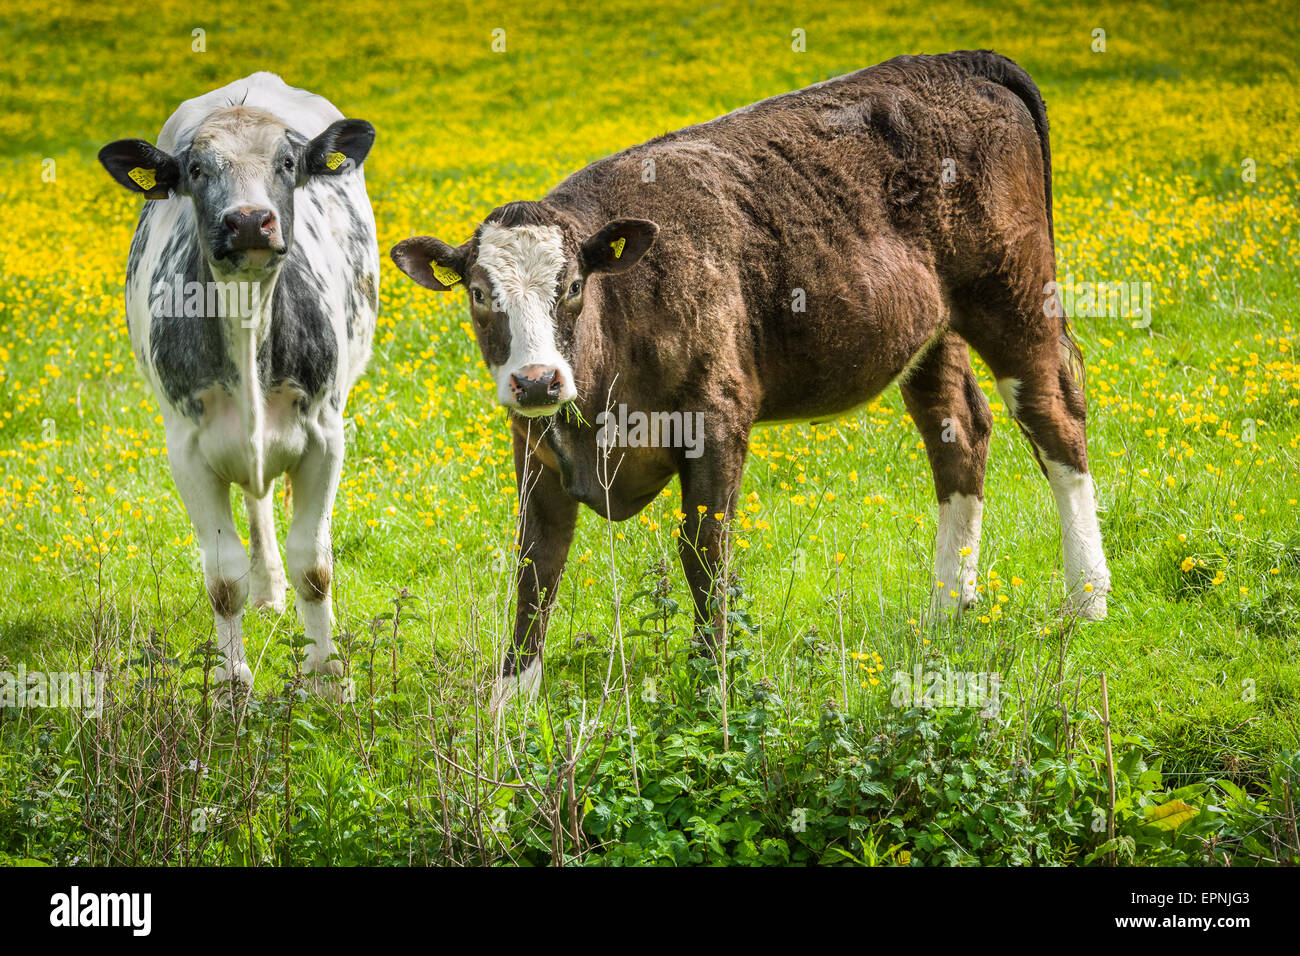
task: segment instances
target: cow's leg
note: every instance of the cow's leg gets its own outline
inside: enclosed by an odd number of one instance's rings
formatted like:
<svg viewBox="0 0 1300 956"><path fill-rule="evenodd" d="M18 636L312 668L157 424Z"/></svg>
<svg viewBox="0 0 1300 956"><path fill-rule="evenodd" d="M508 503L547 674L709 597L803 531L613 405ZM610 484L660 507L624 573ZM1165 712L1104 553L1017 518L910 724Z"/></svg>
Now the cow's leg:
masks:
<svg viewBox="0 0 1300 956"><path fill-rule="evenodd" d="M1023 377L1014 375L998 376L997 387L1011 414L1030 441L1040 465L1048 479L1055 500L1062 536L1065 582L1071 611L1086 619L1105 619L1110 580L1097 516L1092 478L1088 471L1084 427L1083 397L1064 363L1050 372L1031 367L1024 370Z"/></svg>
<svg viewBox="0 0 1300 956"><path fill-rule="evenodd" d="M335 652L332 636L332 552L331 519L344 453L344 436L341 416L328 412L316 428L311 430L305 452L290 472L294 499L293 513L286 541L286 551L289 579L295 591L298 613L309 641L305 656L306 672L315 675L340 676L343 668L339 661L330 659Z"/></svg>
<svg viewBox="0 0 1300 956"><path fill-rule="evenodd" d="M1070 365L1077 350L1067 334L1057 307L1044 308L1045 289L1052 276L1050 265L1018 272L1014 256L1008 258L1010 275L1037 276L1016 282L1000 279L986 280L967 292L960 331L990 367L1010 414L1026 435L1055 498L1062 535L1065 580L1069 610L1088 620L1106 617L1110 578L1102 543L1086 449L1084 393Z"/></svg>
<svg viewBox="0 0 1300 956"><path fill-rule="evenodd" d="M251 576L249 598L255 607L265 607L282 614L286 606L287 582L276 536L273 501L273 495L269 492L259 500L246 490L244 494L250 528Z"/></svg>
<svg viewBox="0 0 1300 956"><path fill-rule="evenodd" d="M986 462L992 419L988 404L972 372L966 342L949 332L931 346L900 387L908 412L922 434L934 479L939 512L931 606L934 611L964 610L975 603Z"/></svg>
<svg viewBox="0 0 1300 956"><path fill-rule="evenodd" d="M215 474L199 454L196 440L173 434L168 435L168 456L176 486L194 527L201 554L206 588L213 609L218 649L222 660L213 673L217 684L231 679L251 686L253 676L246 663L242 629L242 619L249 588L249 560L233 520L229 484Z"/></svg>
<svg viewBox="0 0 1300 956"><path fill-rule="evenodd" d="M723 427L711 430L706 423L703 454L696 459L684 458L680 471L683 516L678 543L679 556L692 594L696 631L713 652L722 632L725 588L723 577L729 544L726 529L733 515L740 491L752 418L746 416L737 421L732 419Z"/></svg>
<svg viewBox="0 0 1300 956"><path fill-rule="evenodd" d="M564 492L559 474L541 463L530 449L526 438L513 430L515 468L520 504L516 577L516 612L512 646L507 651L490 701L490 711L495 714L517 691L533 697L540 687L545 633L576 526L578 503Z"/></svg>

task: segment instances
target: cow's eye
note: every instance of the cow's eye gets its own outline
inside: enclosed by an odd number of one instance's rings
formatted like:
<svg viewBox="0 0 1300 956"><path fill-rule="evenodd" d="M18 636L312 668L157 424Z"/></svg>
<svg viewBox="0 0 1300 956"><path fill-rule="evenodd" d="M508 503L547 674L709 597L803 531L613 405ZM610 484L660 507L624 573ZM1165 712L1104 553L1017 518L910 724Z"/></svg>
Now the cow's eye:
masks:
<svg viewBox="0 0 1300 956"><path fill-rule="evenodd" d="M574 280L571 284L568 290L568 297L576 297L582 290L582 284L580 280Z"/></svg>
<svg viewBox="0 0 1300 956"><path fill-rule="evenodd" d="M283 161L283 169L288 172L292 172L295 166L293 157L286 157Z"/></svg>
<svg viewBox="0 0 1300 956"><path fill-rule="evenodd" d="M198 163L192 163L189 168L189 174L191 178L196 179L202 175L202 169Z"/></svg>
<svg viewBox="0 0 1300 956"><path fill-rule="evenodd" d="M475 287L471 289L471 296L474 303L478 305L484 305L486 298L483 292L480 288Z"/></svg>

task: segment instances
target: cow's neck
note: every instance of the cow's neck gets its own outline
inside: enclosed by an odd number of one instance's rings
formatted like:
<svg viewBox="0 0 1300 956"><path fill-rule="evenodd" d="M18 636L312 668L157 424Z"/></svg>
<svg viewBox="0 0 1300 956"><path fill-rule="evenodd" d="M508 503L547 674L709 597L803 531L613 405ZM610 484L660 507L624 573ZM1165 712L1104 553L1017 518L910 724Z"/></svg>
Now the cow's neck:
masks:
<svg viewBox="0 0 1300 956"><path fill-rule="evenodd" d="M274 294L280 271L277 267L267 277L254 280L246 300L246 308L227 309L220 321L224 324L225 338L230 347L231 357L237 371L239 384L234 398L240 410L247 442L249 489L259 498L269 489L264 472L265 448L265 406L263 383L259 381L258 353L271 332ZM236 276L214 276L219 282L245 281Z"/></svg>
<svg viewBox="0 0 1300 956"><path fill-rule="evenodd" d="M259 346L270 335L275 287L278 282L280 270L278 266L266 275L252 279L240 273L218 274L209 266L213 282L225 284L238 283L242 288L239 298L233 305L228 304L221 318L232 342L251 336Z"/></svg>

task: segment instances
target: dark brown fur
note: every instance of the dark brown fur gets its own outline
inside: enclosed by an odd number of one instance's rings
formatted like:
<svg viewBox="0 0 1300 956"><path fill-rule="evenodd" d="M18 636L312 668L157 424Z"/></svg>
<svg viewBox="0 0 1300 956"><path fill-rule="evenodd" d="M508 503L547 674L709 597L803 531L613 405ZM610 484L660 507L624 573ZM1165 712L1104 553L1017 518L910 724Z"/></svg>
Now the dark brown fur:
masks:
<svg viewBox="0 0 1300 956"><path fill-rule="evenodd" d="M322 601L328 598L332 579L332 570L327 567L317 567L306 570L303 575L304 587L298 590L305 600L316 602Z"/></svg>
<svg viewBox="0 0 1300 956"><path fill-rule="evenodd" d="M239 582L222 578L215 581L208 591L210 600L215 614L223 618L230 618L242 609L246 596L246 589L241 587Z"/></svg>
<svg viewBox="0 0 1300 956"><path fill-rule="evenodd" d="M682 486L681 559L694 596L697 623L707 633L719 624L715 596L726 523L738 499L750 430L756 423L832 419L854 409L900 379L907 408L923 435L940 502L957 493L982 497L991 415L971 370L968 343L1000 378L1020 380L1018 419L1040 454L1086 473L1083 396L1063 359L1065 320L1044 314L1044 286L1055 279L1047 116L1035 85L1008 59L983 51L907 57L771 99L600 160L565 180L540 202L505 206L490 219L558 224L572 249L613 218L641 218L659 224L658 240L637 266L620 275L591 275L561 350L573 365L584 427L563 412L546 421L512 416L523 517L515 650L506 657L504 674L514 673L542 650L546 621L574 530L578 501L620 521L638 513L677 474ZM622 403L633 409L704 412L705 454L692 460L681 449L617 448L608 456L613 482L606 491L593 422L601 409ZM453 260L473 267L474 239ZM805 312L791 310L795 289L803 291ZM955 181L943 182L945 160L952 160ZM642 181L651 160L655 181ZM942 440L946 420L955 440Z"/></svg>

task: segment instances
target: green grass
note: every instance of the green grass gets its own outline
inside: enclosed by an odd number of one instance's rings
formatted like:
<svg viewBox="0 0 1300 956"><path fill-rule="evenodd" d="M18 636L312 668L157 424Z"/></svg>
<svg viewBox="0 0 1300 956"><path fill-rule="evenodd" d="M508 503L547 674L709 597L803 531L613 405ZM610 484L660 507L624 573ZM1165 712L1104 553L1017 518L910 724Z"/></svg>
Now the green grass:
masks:
<svg viewBox="0 0 1300 956"><path fill-rule="evenodd" d="M1300 369L1296 367L1296 34L1265 5L1015 8L951 5L940 11L657 5L584 8L580 17L489 8L395 29L386 4L324 12L298 2L270 8L299 28L268 31L166 6L145 22L126 10L55 7L38 23L9 3L0 15L16 45L0 69L0 202L13 231L0 256L0 670L109 667L113 719L87 723L66 712L0 709L0 854L109 862L395 862L568 859L589 862L839 861L990 862L1081 862L1103 839L1087 823L1101 791L1100 673L1106 674L1117 751L1132 754L1133 820L1120 814L1142 863L1206 860L1208 829L1144 841L1141 807L1183 784L1240 785L1285 815L1288 754L1298 749ZM1043 88L1052 122L1060 274L1156 283L1159 304L1150 330L1113 317L1073 322L1088 361L1089 447L1115 589L1106 622L1062 622L1059 535L1047 485L978 365L995 414L983 532L981 608L958 623L924 621L936 516L926 458L895 389L841 423L759 431L742 492L756 496L734 558L745 610L728 675L726 739L716 672L689 656L687 615L660 615L642 582L667 577L668 599L689 607L671 533L676 485L638 520L612 527L584 513L549 632L546 700L493 730L482 707L512 613L510 575L493 556L510 543L514 503L508 439L458 298L429 296L385 264L381 326L369 371L351 398L348 459L334 523L335 607L357 701L328 709L301 695L292 653L297 619L249 612L244 626L260 704L238 722L214 709L199 669L182 670L213 636L188 524L167 471L152 399L133 367L121 310L121 278L138 204L99 170L93 153L111 138L153 135L180 99L268 65L377 125L381 136L366 169L383 248L416 231L459 242L495 204L538 195L580 164L663 131L901 53L990 46L1023 62ZM931 660L1005 676L1002 721L970 723L969 712L908 713L888 704L892 672ZM1019 795L1015 767L1044 760L1089 767L1078 780ZM946 810L913 781L958 767L979 778ZM980 805L1031 807L1032 814L992 852ZM1299 850L1246 841L1236 819L1213 824L1237 853L1267 861ZM580 837L569 832L564 723L582 744L576 758ZM957 851L928 842L945 814L976 823ZM787 825L797 800L813 802L810 837ZM873 782L887 785L913 816L874 803ZM223 822L195 833L191 812L219 806ZM206 24L208 52L189 53L190 29ZM508 28L508 54L490 52L490 29ZM789 52L792 28L808 29L808 53ZM1088 50L1095 25L1108 28L1108 52ZM197 758L215 771L199 783L182 766ZM856 670L862 653L880 655L880 674ZM151 641L177 662L151 669ZM1259 165L1255 183L1238 175L1247 155ZM843 810L844 786L863 801Z"/></svg>

